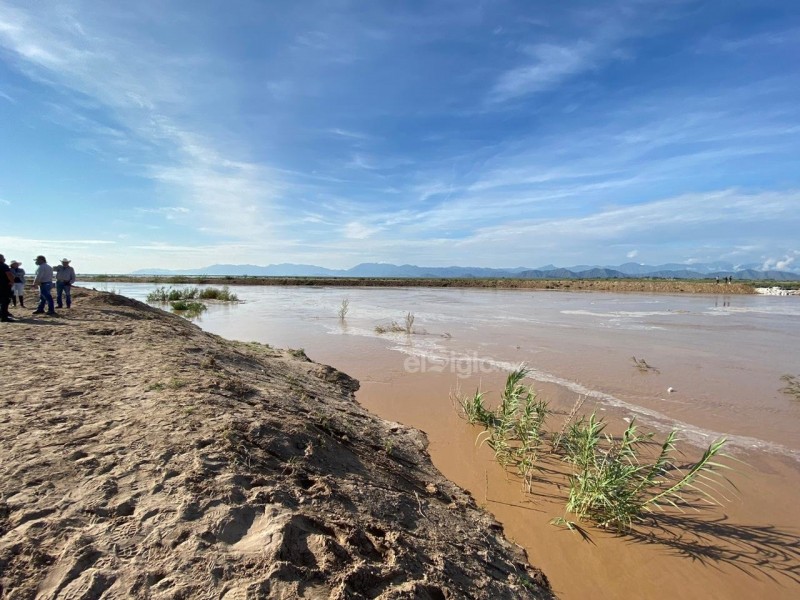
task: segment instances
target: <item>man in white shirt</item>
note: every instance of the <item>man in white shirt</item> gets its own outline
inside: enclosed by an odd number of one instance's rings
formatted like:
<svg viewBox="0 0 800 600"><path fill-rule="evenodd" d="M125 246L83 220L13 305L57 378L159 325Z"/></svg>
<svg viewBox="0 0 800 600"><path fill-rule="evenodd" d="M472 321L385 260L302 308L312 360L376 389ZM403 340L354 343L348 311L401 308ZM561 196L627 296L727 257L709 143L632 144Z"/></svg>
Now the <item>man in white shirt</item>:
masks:
<svg viewBox="0 0 800 600"><path fill-rule="evenodd" d="M48 265L45 257L41 255L36 257L35 262L38 267L35 276L33 286L39 288L40 294L40 301L36 311L32 314L43 314L46 303L48 307L47 315L56 315L54 306L54 302L51 294L53 277L53 269Z"/></svg>

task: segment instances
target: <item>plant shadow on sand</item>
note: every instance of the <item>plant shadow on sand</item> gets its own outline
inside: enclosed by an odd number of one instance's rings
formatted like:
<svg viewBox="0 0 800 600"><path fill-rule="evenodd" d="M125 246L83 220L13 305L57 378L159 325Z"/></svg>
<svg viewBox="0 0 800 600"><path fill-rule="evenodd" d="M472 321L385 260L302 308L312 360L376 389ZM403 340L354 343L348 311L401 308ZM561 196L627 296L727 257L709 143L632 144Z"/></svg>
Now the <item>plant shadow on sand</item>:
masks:
<svg viewBox="0 0 800 600"><path fill-rule="evenodd" d="M750 525L731 522L726 514L719 514L720 506L711 505L699 498L686 498L681 507L685 511L677 512L672 508L652 512L640 522L617 533L618 537L630 543L659 545L668 549L677 556L697 561L706 566L717 568L722 565L728 565L752 577L758 573L778 583L785 578L795 584L800 583L800 532L771 525ZM593 544L591 524L575 526L575 531L586 541Z"/></svg>
<svg viewBox="0 0 800 600"><path fill-rule="evenodd" d="M768 525L750 525L731 522L726 514L711 513L720 508L687 497L681 513L662 511L650 513L644 520L626 530L617 532L616 536L627 543L657 545L667 548L673 555L699 562L705 566L717 568L726 564L752 577L760 574L779 584L783 582L800 583L800 532ZM531 490L524 495L530 498L562 505L566 502L566 486L564 482L568 474L562 462L554 455L541 457L539 472L533 479ZM578 534L583 541L596 546L592 533L599 531L607 533L607 529L597 529L590 523L572 523L572 533ZM505 504L520 509L545 512L526 503L511 503L493 499L487 489L486 501L490 504ZM507 481L514 483L522 480L514 474L508 474Z"/></svg>
<svg viewBox="0 0 800 600"><path fill-rule="evenodd" d="M712 566L726 564L752 576L757 572L778 583L784 578L796 584L800 582L800 535L796 532L781 530L771 525L746 525L729 522L726 515L716 516L659 514L654 516L650 523L619 535L633 543L657 544L668 548L677 555L699 561L705 565Z"/></svg>

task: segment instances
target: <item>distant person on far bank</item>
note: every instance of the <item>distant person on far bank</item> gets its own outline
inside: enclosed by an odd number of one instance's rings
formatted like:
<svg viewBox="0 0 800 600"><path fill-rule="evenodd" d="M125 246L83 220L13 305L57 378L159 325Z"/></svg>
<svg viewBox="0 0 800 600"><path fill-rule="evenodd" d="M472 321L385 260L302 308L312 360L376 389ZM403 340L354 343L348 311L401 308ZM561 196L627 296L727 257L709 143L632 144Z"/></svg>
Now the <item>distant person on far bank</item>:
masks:
<svg viewBox="0 0 800 600"><path fill-rule="evenodd" d="M14 306L17 306L18 301L20 307L24 308L24 294L25 278L26 274L19 261L13 260L10 264L10 268L11 272L14 277L14 281L12 289L12 302Z"/></svg>
<svg viewBox="0 0 800 600"><path fill-rule="evenodd" d="M53 269L47 263L46 258L42 255L38 255L35 260L37 267L33 284L34 287L38 287L40 294L40 300L37 309L33 314L43 314L46 303L48 308L47 315L56 315L52 295Z"/></svg>
<svg viewBox="0 0 800 600"><path fill-rule="evenodd" d="M70 266L70 260L66 258L62 258L61 265L56 266L53 270L56 276L57 298L57 308L63 308L62 296L65 296L67 309L71 308L71 286L74 284L76 277L74 268Z"/></svg>
<svg viewBox="0 0 800 600"><path fill-rule="evenodd" d="M5 262L5 257L0 253L0 322L11 322L14 320L9 314L9 306L11 298L12 287L14 280L10 267Z"/></svg>

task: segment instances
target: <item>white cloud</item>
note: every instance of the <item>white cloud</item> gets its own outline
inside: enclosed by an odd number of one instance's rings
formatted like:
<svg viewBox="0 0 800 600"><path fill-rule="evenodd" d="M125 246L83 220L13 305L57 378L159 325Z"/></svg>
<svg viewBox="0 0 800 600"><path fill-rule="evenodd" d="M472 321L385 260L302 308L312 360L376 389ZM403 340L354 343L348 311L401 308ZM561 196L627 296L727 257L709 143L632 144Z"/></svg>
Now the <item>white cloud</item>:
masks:
<svg viewBox="0 0 800 600"><path fill-rule="evenodd" d="M347 224L344 229L343 234L346 238L360 240L369 238L383 229L381 227L369 226L359 222L354 221Z"/></svg>
<svg viewBox="0 0 800 600"><path fill-rule="evenodd" d="M185 74L216 70L211 57L180 53L178 48L165 58L162 50L146 40L121 33L115 36L108 14L80 14L65 4L26 5L25 11L0 4L0 45L16 55L16 66L31 78L52 86L78 102L87 97L107 108L118 122L123 124L127 135L147 145L154 162L142 170L141 174L169 187L171 196L190 208L196 225L245 238L264 235L267 230L269 199L279 184L276 171L240 159L248 149L228 146L225 151L218 149L224 145L202 132L203 123L192 105L192 98L208 97L203 81ZM89 127L96 135L97 123L78 116L71 120L73 125ZM114 146L120 145L119 131L108 129L115 133ZM214 91L223 84L215 81ZM113 151L115 161L119 151Z"/></svg>
<svg viewBox="0 0 800 600"><path fill-rule="evenodd" d="M800 251L792 251L792 256L786 255L781 258L769 258L764 261L761 267L762 270L776 270L781 271L788 270L792 270L798 256L800 256Z"/></svg>
<svg viewBox="0 0 800 600"><path fill-rule="evenodd" d="M616 260L619 246L632 246L652 248L674 260L695 255L706 246L714 245L726 250L736 244L751 245L755 248L779 248L793 242L800 221L793 208L800 203L800 192L766 192L758 194L746 194L731 190L691 194L634 205L601 209L587 216L556 218L508 222L484 228L453 245L467 253L480 249L485 257L494 253L494 263L511 248L524 255L542 256L554 262L569 262L594 255L596 262ZM606 248L606 256L602 256L598 248Z"/></svg>
<svg viewBox="0 0 800 600"><path fill-rule="evenodd" d="M354 131L347 130L339 128L333 128L328 130L328 132L339 137L352 139L357 140L367 140L372 139L372 136L362 133Z"/></svg>
<svg viewBox="0 0 800 600"><path fill-rule="evenodd" d="M639 252L638 250L633 250L629 252L626 255L627 258L632 259L638 256Z"/></svg>
<svg viewBox="0 0 800 600"><path fill-rule="evenodd" d="M491 90L490 99L496 102L500 102L520 96L545 90L556 86L569 77L592 68L596 59L597 48L592 44L585 41L579 41L571 45L539 44L526 49L525 53L534 58L532 63L512 69L502 74Z"/></svg>
<svg viewBox="0 0 800 600"><path fill-rule="evenodd" d="M136 208L136 211L141 213L165 215L168 219L173 218L177 215L186 214L190 213L190 209L183 207L163 206L165 207L147 208Z"/></svg>

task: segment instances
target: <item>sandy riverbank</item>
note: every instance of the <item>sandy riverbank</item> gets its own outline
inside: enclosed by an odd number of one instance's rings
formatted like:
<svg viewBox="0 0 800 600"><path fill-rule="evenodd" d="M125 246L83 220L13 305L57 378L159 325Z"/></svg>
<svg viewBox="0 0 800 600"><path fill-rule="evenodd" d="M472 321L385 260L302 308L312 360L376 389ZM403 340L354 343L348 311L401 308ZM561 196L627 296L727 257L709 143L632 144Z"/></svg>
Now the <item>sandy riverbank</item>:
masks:
<svg viewBox="0 0 800 600"><path fill-rule="evenodd" d="M29 318L0 328L0 359L5 367L0 396L0 590L2 598L297 598L547 598L551 595L543 573L529 566L523 551L503 539L501 527L465 492L441 476L428 459L425 436L417 431L373 416L352 400L358 383L342 373L307 360L302 354L275 350L263 345L230 342L205 332L180 318L113 294L75 290L75 307L58 318Z"/></svg>

